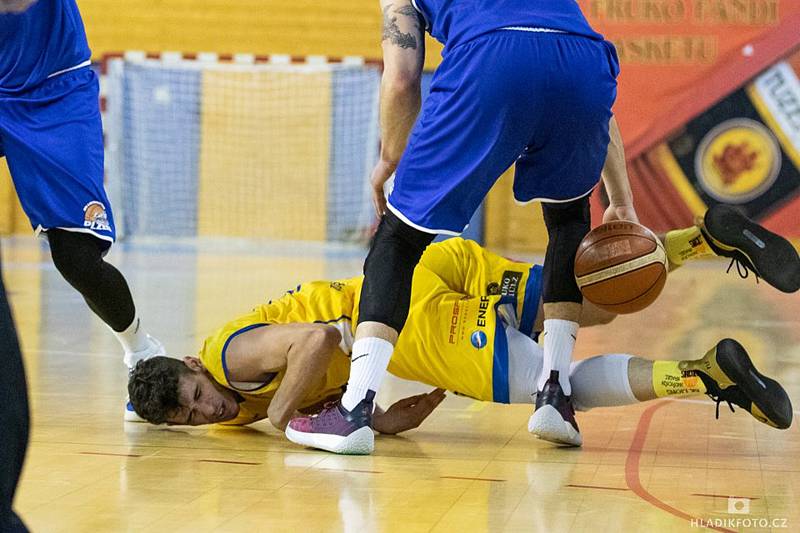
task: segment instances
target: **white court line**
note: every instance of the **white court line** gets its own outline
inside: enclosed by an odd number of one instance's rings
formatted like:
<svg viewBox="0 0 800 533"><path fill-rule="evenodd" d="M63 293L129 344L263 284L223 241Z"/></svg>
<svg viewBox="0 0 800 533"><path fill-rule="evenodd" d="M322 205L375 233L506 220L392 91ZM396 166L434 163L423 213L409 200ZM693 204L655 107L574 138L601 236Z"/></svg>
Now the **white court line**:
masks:
<svg viewBox="0 0 800 533"><path fill-rule="evenodd" d="M23 352L27 353L48 354L61 354L71 356L83 356L102 357L106 357L110 355L109 352L79 352L64 350L52 350L30 349L25 349L23 345Z"/></svg>

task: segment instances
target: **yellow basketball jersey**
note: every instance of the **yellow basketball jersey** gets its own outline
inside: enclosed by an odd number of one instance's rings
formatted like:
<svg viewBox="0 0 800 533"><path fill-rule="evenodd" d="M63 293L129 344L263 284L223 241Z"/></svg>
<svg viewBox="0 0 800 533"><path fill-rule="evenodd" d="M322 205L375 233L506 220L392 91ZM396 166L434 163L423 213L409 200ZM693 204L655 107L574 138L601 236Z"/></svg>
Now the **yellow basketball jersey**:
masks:
<svg viewBox="0 0 800 533"><path fill-rule="evenodd" d="M529 334L538 309L540 290L540 267L505 259L485 250L474 242L456 238L429 246L415 271L408 319L388 368L389 372L399 377L428 384L485 401L508 402L508 358L505 330L498 314L503 305L511 310L502 317ZM246 424L265 417L267 408L281 381L283 373L278 373L266 383L237 383L228 380L225 368L225 348L235 336L253 328L286 323L326 323L334 325L341 332L342 340L324 380L312 388L300 408L308 407L342 392L349 376L349 364L363 276L333 282L320 281L301 284L279 299L257 307L251 312L228 323L206 340L199 354L204 365L218 383L239 393L245 400L240 406L240 416L230 424Z"/></svg>
<svg viewBox="0 0 800 533"><path fill-rule="evenodd" d="M283 378L283 372L278 372L265 383L249 383L235 382L228 379L225 354L228 345L237 335L258 327L267 327L272 324L303 323L326 323L334 325L342 334L342 341L333 358L324 379L310 390L300 406L301 410L341 393L349 375L349 355L352 344L353 304L355 295L360 291L361 277L338 281L320 281L301 284L278 299L259 306L252 311L229 322L206 339L199 355L205 367L218 383L237 392L245 399L240 404L239 416L227 424L248 424L266 417L268 407Z"/></svg>
<svg viewBox="0 0 800 533"><path fill-rule="evenodd" d="M389 366L389 372L401 378L420 382L481 400L508 403L508 354L505 325L511 324L530 336L538 310L541 288L541 267L506 259L484 249L473 241L454 238L428 247L415 271L409 316Z"/></svg>

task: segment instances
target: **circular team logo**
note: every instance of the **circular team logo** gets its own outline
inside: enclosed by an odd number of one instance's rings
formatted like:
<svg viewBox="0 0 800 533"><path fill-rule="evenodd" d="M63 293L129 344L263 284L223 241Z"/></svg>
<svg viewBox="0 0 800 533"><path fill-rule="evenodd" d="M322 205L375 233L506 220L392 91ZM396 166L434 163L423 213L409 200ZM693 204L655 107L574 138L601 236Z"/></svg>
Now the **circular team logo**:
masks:
<svg viewBox="0 0 800 533"><path fill-rule="evenodd" d="M781 165L781 151L777 140L769 129L760 123L750 119L738 118L725 121L709 131L699 144L695 157L695 170L699 183L708 194L719 201L730 203L746 203L766 192L774 183L778 177Z"/></svg>
<svg viewBox="0 0 800 533"><path fill-rule="evenodd" d="M470 339L472 344L475 348L480 349L484 348L487 344L487 336L484 331L477 330L479 331L474 331L471 335Z"/></svg>
<svg viewBox="0 0 800 533"><path fill-rule="evenodd" d="M85 205L83 209L84 213L84 226L92 230L105 231L109 231L111 230L104 205L100 202L96 201L91 201Z"/></svg>

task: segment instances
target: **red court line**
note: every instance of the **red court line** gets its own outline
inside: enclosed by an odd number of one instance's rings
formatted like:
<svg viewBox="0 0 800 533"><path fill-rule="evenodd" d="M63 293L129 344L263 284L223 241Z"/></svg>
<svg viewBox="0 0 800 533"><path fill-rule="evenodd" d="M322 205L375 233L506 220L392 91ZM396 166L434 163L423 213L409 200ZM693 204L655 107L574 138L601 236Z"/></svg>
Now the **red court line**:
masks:
<svg viewBox="0 0 800 533"><path fill-rule="evenodd" d="M138 458L143 456L142 455L136 454L127 454L115 453L93 452L79 452L79 454L86 455L107 456L130 457Z"/></svg>
<svg viewBox="0 0 800 533"><path fill-rule="evenodd" d="M253 462L234 461L226 460L218 460L204 459L200 459L196 462L213 463L231 464L248 465L260 465L263 463Z"/></svg>
<svg viewBox="0 0 800 533"><path fill-rule="evenodd" d="M503 482L508 481L504 479L486 478L467 477L453 476L440 476L441 479L456 479L461 480L482 481L499 482Z"/></svg>
<svg viewBox="0 0 800 533"><path fill-rule="evenodd" d="M627 491L630 489L624 488L615 487L599 486L588 485L574 484L567 484L566 487L579 488L597 489L606 490Z"/></svg>
<svg viewBox="0 0 800 533"><path fill-rule="evenodd" d="M653 404L642 413L627 455L625 467L626 481L629 488L638 496L652 505L669 513L690 522L695 521L701 520L669 505L648 492L641 483L639 472L639 466L643 448L654 413L671 402L662 401ZM725 528L706 526L710 529L723 532L734 533L733 531Z"/></svg>

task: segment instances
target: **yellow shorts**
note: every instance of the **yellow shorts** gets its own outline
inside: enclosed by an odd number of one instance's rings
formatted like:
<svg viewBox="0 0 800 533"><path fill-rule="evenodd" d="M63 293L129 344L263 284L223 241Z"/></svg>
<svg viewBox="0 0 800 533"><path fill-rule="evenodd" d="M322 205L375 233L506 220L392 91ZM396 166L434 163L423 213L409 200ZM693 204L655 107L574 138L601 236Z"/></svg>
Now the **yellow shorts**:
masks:
<svg viewBox="0 0 800 533"><path fill-rule="evenodd" d="M541 266L508 260L485 250L472 241L455 238L427 248L415 272L409 316L389 366L389 371L399 377L441 387L479 400L509 403L509 358L505 326L508 322L530 336L538 311L541 292Z"/></svg>

